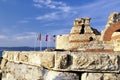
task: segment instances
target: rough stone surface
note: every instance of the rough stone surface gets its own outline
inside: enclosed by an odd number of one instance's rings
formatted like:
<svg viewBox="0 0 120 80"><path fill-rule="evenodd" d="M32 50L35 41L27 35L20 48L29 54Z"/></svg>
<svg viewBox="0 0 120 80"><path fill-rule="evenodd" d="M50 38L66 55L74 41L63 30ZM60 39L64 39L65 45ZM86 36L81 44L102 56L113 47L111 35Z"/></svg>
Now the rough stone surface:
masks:
<svg viewBox="0 0 120 80"><path fill-rule="evenodd" d="M4 69L6 65L6 63L9 61L6 59L2 59L2 62L0 67L2 68L0 69Z"/></svg>
<svg viewBox="0 0 120 80"><path fill-rule="evenodd" d="M115 32L120 29L120 13L116 12L112 12L114 13L111 13L108 19L108 21L105 28L102 32L101 36L101 40L106 41L110 41L112 36L113 32Z"/></svg>
<svg viewBox="0 0 120 80"><path fill-rule="evenodd" d="M80 80L80 76L79 75L75 73L65 72L60 72L52 71L48 71L45 75L44 79L45 78L44 80Z"/></svg>
<svg viewBox="0 0 120 80"><path fill-rule="evenodd" d="M83 73L81 79L82 80L105 80L103 78L103 74L99 73Z"/></svg>
<svg viewBox="0 0 120 80"><path fill-rule="evenodd" d="M95 49L100 49L104 51L120 51L119 47L119 43L118 41L116 44L116 39L119 39L120 34L119 29L120 31L120 13L116 12L112 12L114 13L111 13L108 19L108 20L105 30L102 31L101 36L100 33L98 31L90 26L90 18L79 18L75 19L74 24L70 32L70 34L66 35L58 36L57 39L56 43L57 49L73 50L87 50L88 48L89 43L93 41L93 42L96 41L103 41L101 42L107 41L111 42L111 40L115 40L115 41L112 42L112 45L104 44L96 44L95 46L89 47ZM117 36L113 36L111 35L115 32L117 32L118 33L119 31L119 35ZM88 45L85 44L87 43ZM114 44L115 46L113 46ZM118 46L116 46L117 44ZM91 51L90 49L89 51Z"/></svg>
<svg viewBox="0 0 120 80"><path fill-rule="evenodd" d="M119 71L119 53L115 53L111 52L107 53L99 52L95 53L97 52L92 53L88 52L71 52L67 51L65 52L63 53L65 54L60 53L56 53L56 56L60 56L58 57L60 58L56 57L58 59L54 59L56 60L55 63L56 61L55 66L56 67L52 69L56 70L71 71L76 71L80 72L78 71L82 72L80 71L85 72L83 71L92 72L114 72L118 73ZM64 66L66 67L63 67Z"/></svg>
<svg viewBox="0 0 120 80"><path fill-rule="evenodd" d="M9 61L13 61L17 63L23 63L27 64L38 65L39 66L41 64L40 61L41 63L40 59L40 53L42 54L43 53L45 52L43 52L41 53L41 52L37 51L39 52L30 51L26 52L28 51L21 51L23 52L17 51L4 51L3 54L3 58L9 60ZM34 62L34 60L35 60L35 61Z"/></svg>
<svg viewBox="0 0 120 80"><path fill-rule="evenodd" d="M80 71L95 72L117 72L117 74L120 70L119 66L120 64L120 60L119 62L120 57L120 53L118 52L88 52L82 51L74 52L66 51L62 52L58 51L48 52L27 52L27 54L29 55L23 56L24 53L26 53L26 52L22 51L24 52L18 52L19 53L19 57L22 53L23 58L24 56L25 58L22 62L19 58L17 62L15 58L16 56L16 55L14 56L14 53L18 53L16 52L4 52L3 56L5 57L3 58L9 61L12 61L16 63L28 64L31 65L38 66L42 66L46 68L56 70L68 71L72 70L70 71L75 71L82 72ZM7 56L11 55L9 54L13 55L11 58L7 57ZM2 63L6 63L7 62L3 60ZM4 64L2 64L1 67L4 67ZM28 60L26 61L26 56L27 58ZM33 58L31 58L32 56L33 54ZM39 59L38 60L38 61L35 60ZM36 54L36 58L35 56Z"/></svg>
<svg viewBox="0 0 120 80"><path fill-rule="evenodd" d="M71 30L69 35L65 35L57 36L56 44L56 48L58 49L73 50L77 50L81 48L81 46L80 44L83 44L87 42L94 41L92 40L97 40L98 37L97 36L99 32L95 29L93 29L90 25L90 18L77 18L76 20L75 18L74 25ZM86 46L82 46L82 48L84 48L85 50Z"/></svg>
<svg viewBox="0 0 120 80"><path fill-rule="evenodd" d="M118 73L120 72L120 53L118 52L90 52L80 51L76 52L66 51L60 52L62 51L53 51L47 52L49 51L37 52L23 52L11 51L9 52L7 51L3 53L3 59L1 64L2 74L2 80L64 80L64 79L66 80L119 80L120 77ZM87 72L83 74L82 74L83 72ZM94 75L94 79L93 79L93 75ZM23 58L20 57L23 56ZM44 70L46 69L47 71ZM33 59L32 57L33 55ZM37 60L38 58L38 62Z"/></svg>
<svg viewBox="0 0 120 80"><path fill-rule="evenodd" d="M68 59L68 54L63 53L61 52L62 53L57 53L55 56L55 68L60 69L64 69L68 67L68 63L69 57Z"/></svg>
<svg viewBox="0 0 120 80"><path fill-rule="evenodd" d="M120 74L116 74L112 73L114 74L108 73L83 73L81 79L82 80L120 80Z"/></svg>
<svg viewBox="0 0 120 80"><path fill-rule="evenodd" d="M111 38L113 33L120 29L120 22L115 22L117 23L112 24L104 30L104 32L102 36L101 35L101 40L105 41L109 41L113 38Z"/></svg>
<svg viewBox="0 0 120 80"><path fill-rule="evenodd" d="M95 53L96 54L87 53L85 54L84 52L80 54L75 53L77 54L72 54L73 56L73 67L72 65L73 70L81 70L90 71L88 70L92 71L90 70L94 71L98 71L99 73L99 71L101 72L104 71L102 72L107 71L105 72L110 71L117 71L119 67L118 60L119 62L119 58L118 55L110 54L101 54L97 53L99 54Z"/></svg>
<svg viewBox="0 0 120 80"><path fill-rule="evenodd" d="M69 46L69 35L58 35L56 39L56 49L63 49L67 50Z"/></svg>
<svg viewBox="0 0 120 80"><path fill-rule="evenodd" d="M42 67L38 67L24 64L18 64L17 62L17 64L13 62L8 62L3 65L5 65L3 69L2 67L2 80L43 80Z"/></svg>
<svg viewBox="0 0 120 80"><path fill-rule="evenodd" d="M44 67L49 68L53 68L55 64L54 60L55 58L55 53L57 52L45 52L42 54L40 54L41 65Z"/></svg>

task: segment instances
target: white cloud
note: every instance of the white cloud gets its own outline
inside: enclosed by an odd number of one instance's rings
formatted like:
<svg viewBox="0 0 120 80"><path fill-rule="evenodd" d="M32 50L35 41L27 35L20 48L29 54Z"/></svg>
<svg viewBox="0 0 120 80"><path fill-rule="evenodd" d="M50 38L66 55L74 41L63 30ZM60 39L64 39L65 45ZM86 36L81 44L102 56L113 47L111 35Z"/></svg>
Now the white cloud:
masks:
<svg viewBox="0 0 120 80"><path fill-rule="evenodd" d="M0 39L6 39L8 37L4 35L0 35Z"/></svg>
<svg viewBox="0 0 120 80"><path fill-rule="evenodd" d="M37 33L35 32L24 32L26 33L12 35L0 35L0 39L11 40L27 40L34 39L36 37Z"/></svg>
<svg viewBox="0 0 120 80"><path fill-rule="evenodd" d="M82 5L78 6L67 6L67 3L64 3L60 1L57 2L52 0L34 0L35 4L38 4L42 7L40 8L47 7L51 9L58 9L58 11L50 13L47 13L43 15L41 15L37 17L36 16L36 20L68 20L69 23L70 20L74 20L75 18L84 17L91 17L92 19L92 24L96 24L98 25L92 27L98 28L96 27L98 26L104 26L102 27L103 29L106 23L107 19L111 12L118 11L120 12L120 6L119 8L120 1L108 0L110 1L106 0L102 1L97 1L97 0L88 4L84 4L81 6Z"/></svg>
<svg viewBox="0 0 120 80"><path fill-rule="evenodd" d="M65 12L69 12L71 9L72 8L68 6L65 6L61 7L57 7L60 9Z"/></svg>
<svg viewBox="0 0 120 80"><path fill-rule="evenodd" d="M34 6L38 8L42 8L43 7L39 4L34 4Z"/></svg>
<svg viewBox="0 0 120 80"><path fill-rule="evenodd" d="M48 34L53 35L60 35L69 34L70 33L70 29L60 29L58 30L53 30L48 33Z"/></svg>
<svg viewBox="0 0 120 80"><path fill-rule="evenodd" d="M36 32L26 32L22 34L18 34L13 36L14 38L12 39L17 40L30 40L31 38L31 40L35 38L37 34Z"/></svg>
<svg viewBox="0 0 120 80"><path fill-rule="evenodd" d="M34 6L38 8L43 8L44 7L52 9L56 9L60 10L64 12L68 12L71 8L71 7L67 5L67 4L60 1L46 0L33 0L34 3L35 1Z"/></svg>
<svg viewBox="0 0 120 80"><path fill-rule="evenodd" d="M36 17L36 20L54 20L58 18L58 17L57 13L53 12L55 13L51 13L40 16Z"/></svg>
<svg viewBox="0 0 120 80"><path fill-rule="evenodd" d="M30 46L34 47L34 42L36 41L37 43L37 33L35 32L23 32L25 33L11 35L0 35L0 43L1 41L0 46L11 46L9 47L14 46Z"/></svg>

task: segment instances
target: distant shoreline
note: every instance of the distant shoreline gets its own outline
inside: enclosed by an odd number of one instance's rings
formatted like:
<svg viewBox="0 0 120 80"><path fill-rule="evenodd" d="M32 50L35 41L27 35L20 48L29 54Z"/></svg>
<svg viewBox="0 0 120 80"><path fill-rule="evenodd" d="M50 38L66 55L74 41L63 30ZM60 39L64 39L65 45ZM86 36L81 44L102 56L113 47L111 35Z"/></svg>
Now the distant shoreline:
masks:
<svg viewBox="0 0 120 80"><path fill-rule="evenodd" d="M40 47L0 47L0 56L2 56L2 52L5 51L40 51ZM42 51L43 50L47 49L47 47L42 47ZM53 48L55 47L51 47L49 48Z"/></svg>

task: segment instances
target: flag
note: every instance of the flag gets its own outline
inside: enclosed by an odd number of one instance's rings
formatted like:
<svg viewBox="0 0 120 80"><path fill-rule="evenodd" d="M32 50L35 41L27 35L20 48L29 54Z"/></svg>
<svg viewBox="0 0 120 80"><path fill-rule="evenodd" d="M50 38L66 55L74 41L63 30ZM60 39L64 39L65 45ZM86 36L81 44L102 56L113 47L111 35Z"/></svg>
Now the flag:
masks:
<svg viewBox="0 0 120 80"><path fill-rule="evenodd" d="M44 41L49 41L49 35L46 35L46 40Z"/></svg>
<svg viewBox="0 0 120 80"><path fill-rule="evenodd" d="M37 38L37 40L41 41L41 33L40 33Z"/></svg>
<svg viewBox="0 0 120 80"><path fill-rule="evenodd" d="M56 42L56 35L53 35L53 41Z"/></svg>

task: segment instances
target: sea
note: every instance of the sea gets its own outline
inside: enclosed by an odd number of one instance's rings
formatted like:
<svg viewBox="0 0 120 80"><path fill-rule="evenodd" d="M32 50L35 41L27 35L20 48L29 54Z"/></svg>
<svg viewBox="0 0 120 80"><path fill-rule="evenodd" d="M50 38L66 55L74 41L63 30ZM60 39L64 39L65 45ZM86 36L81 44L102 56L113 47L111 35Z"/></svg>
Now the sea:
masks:
<svg viewBox="0 0 120 80"><path fill-rule="evenodd" d="M40 47L34 47L36 48L32 47L0 47L0 58L2 56L2 52L5 51L40 51ZM47 49L47 47L42 47L42 51L43 50ZM55 48L53 47L52 47L50 48Z"/></svg>

